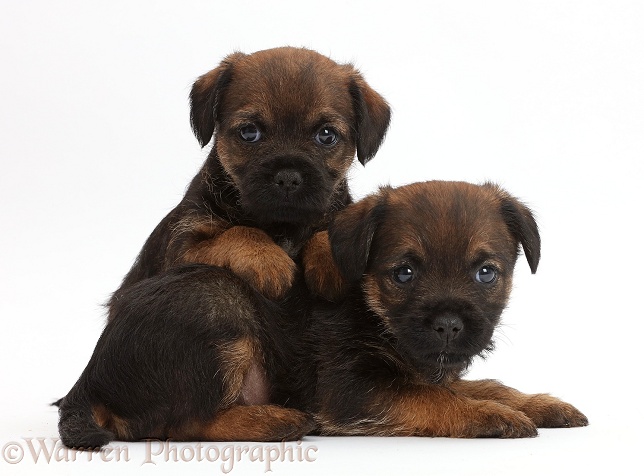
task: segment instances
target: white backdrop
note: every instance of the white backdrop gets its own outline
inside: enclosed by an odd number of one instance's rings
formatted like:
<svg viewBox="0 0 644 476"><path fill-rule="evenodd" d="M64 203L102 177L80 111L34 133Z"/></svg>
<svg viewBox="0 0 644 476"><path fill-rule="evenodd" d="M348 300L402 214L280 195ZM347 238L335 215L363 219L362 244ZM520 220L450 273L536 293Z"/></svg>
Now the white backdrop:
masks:
<svg viewBox="0 0 644 476"><path fill-rule="evenodd" d="M178 201L208 152L199 148L189 128L187 97L192 81L233 50L248 52L287 44L313 48L341 62L354 62L372 86L389 100L395 114L385 143L372 163L352 169L353 194L359 198L384 183L395 185L428 179L494 180L528 203L537 213L543 239L542 264L534 277L522 259L517 266L515 291L498 336L497 351L486 361L477 361L469 376L497 378L524 391L553 393L577 405L591 419L589 428L569 430L542 430L539 438L521 441L420 439L310 438L303 443L316 446L315 462L282 463L272 467L276 474L382 473L421 474L561 474L594 468L624 475L639 459L644 421L635 384L641 377L643 259L641 230L644 142L644 6L639 1L427 1L421 2L183 1L0 1L0 351L0 473L23 474L38 471L84 474L88 469L99 472L182 469L211 475L222 470L219 464L206 461L145 463L143 444L131 445L130 462L43 462L35 463L26 438L56 438L57 413L45 404L67 392L85 366L104 323L102 304L117 286L153 227ZM263 473L263 464L242 459L231 474Z"/></svg>

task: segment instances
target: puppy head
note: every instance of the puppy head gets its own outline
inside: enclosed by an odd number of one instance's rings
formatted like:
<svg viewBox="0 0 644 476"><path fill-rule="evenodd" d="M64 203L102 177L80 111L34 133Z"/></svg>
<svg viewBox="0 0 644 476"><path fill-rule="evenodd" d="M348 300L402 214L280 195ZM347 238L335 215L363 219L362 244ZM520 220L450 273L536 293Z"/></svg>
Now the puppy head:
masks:
<svg viewBox="0 0 644 476"><path fill-rule="evenodd" d="M521 244L532 272L536 272L540 256L540 239L536 223L529 209L493 183L479 186L461 182L434 182L416 183L396 189L384 188L378 193L348 207L337 215L329 230L330 242L335 261L348 282L361 283L365 303L382 321L399 353L413 368L433 381L440 381L449 373L459 372L467 367L474 357L492 348L492 335L509 297L513 271Z"/></svg>
<svg viewBox="0 0 644 476"><path fill-rule="evenodd" d="M334 194L346 186L346 174L355 154L363 165L374 156L383 139L389 123L390 109L382 97L368 86L360 74L350 65L341 65L311 50L286 47L257 52L249 55L238 53L230 55L217 68L197 79L191 91L191 122L195 133L202 146L206 145L216 132L214 149L223 167L240 193L242 207L262 222L310 222L330 209Z"/></svg>

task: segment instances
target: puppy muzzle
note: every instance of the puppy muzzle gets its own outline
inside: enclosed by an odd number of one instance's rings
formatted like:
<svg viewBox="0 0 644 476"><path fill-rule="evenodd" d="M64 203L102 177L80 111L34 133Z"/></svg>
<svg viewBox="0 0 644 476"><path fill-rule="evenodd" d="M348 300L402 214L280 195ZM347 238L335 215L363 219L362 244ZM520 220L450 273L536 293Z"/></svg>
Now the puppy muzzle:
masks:
<svg viewBox="0 0 644 476"><path fill-rule="evenodd" d="M240 188L241 193L242 207L252 212L255 217L261 222L279 222L294 223L311 221L322 215L328 210L334 190L332 181L328 179L321 167L304 157L290 157L286 156L263 160L259 163L251 165L243 176Z"/></svg>
<svg viewBox="0 0 644 476"><path fill-rule="evenodd" d="M422 373L432 374L439 369L448 370L458 370L468 367L473 358L491 349L491 339L497 321L488 316L474 304L466 300L433 300L421 304L413 309L408 309L389 321L396 338L398 351Z"/></svg>

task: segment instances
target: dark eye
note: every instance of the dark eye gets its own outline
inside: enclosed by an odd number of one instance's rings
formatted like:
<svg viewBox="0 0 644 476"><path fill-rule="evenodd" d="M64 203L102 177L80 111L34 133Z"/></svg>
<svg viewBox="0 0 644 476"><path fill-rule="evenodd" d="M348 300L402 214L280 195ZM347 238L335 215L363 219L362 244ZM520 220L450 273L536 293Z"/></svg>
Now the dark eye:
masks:
<svg viewBox="0 0 644 476"><path fill-rule="evenodd" d="M493 267L488 265L480 268L476 273L475 278L477 282L484 284L490 284L494 283L497 279L498 271Z"/></svg>
<svg viewBox="0 0 644 476"><path fill-rule="evenodd" d="M256 142L261 138L261 133L255 124L248 124L243 126L239 129L239 133L240 137L243 141L251 143Z"/></svg>
<svg viewBox="0 0 644 476"><path fill-rule="evenodd" d="M410 282L413 278L413 271L411 267L405 265L394 269L393 274L393 280L400 284L405 284Z"/></svg>
<svg viewBox="0 0 644 476"><path fill-rule="evenodd" d="M338 140L338 136L337 132L333 129L329 127L323 127L315 134L315 140L320 144L326 146L331 146L335 144Z"/></svg>

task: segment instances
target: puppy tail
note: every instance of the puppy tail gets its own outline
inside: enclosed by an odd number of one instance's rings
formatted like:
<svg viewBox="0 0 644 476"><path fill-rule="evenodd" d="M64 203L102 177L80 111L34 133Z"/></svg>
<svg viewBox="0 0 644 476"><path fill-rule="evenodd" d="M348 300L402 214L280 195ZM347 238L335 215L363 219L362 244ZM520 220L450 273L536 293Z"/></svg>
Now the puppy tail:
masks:
<svg viewBox="0 0 644 476"><path fill-rule="evenodd" d="M58 425L61 442L67 447L72 448L95 451L115 439L115 434L98 425L93 416L90 403L85 399L74 398L73 393L74 388L69 395L58 401L60 419Z"/></svg>

